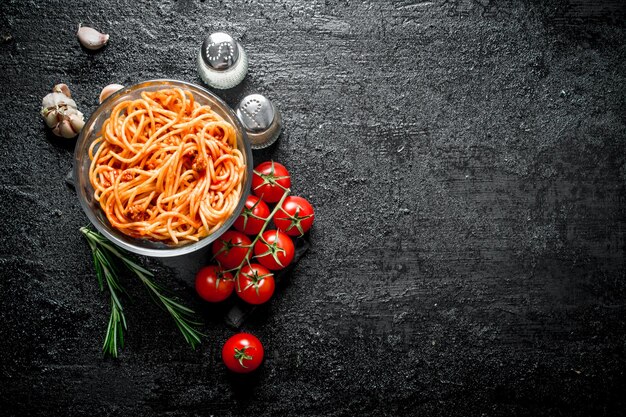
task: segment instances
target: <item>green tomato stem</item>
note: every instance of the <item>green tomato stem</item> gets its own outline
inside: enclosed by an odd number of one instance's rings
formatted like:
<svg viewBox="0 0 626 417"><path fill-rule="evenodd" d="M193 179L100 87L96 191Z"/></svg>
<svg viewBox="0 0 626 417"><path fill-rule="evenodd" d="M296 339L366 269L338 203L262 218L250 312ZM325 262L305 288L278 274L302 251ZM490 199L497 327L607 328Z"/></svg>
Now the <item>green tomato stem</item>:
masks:
<svg viewBox="0 0 626 417"><path fill-rule="evenodd" d="M274 208L270 213L259 232L255 238L250 244L246 255L240 264L236 269L233 275L235 280L237 283L237 288L238 292L241 292L241 288L240 283L237 277L250 255L257 241L260 239L266 228L275 215L281 207L284 201L290 193L290 189L286 188L283 195Z"/></svg>

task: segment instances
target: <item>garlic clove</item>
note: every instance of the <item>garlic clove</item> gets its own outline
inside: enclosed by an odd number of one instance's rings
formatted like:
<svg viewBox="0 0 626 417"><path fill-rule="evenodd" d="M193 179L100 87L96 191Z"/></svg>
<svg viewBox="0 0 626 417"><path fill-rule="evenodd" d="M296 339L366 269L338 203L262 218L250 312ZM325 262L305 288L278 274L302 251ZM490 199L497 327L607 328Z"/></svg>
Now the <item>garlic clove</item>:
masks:
<svg viewBox="0 0 626 417"><path fill-rule="evenodd" d="M77 133L81 131L85 124L83 117L83 114L79 112L76 113L69 116L69 121L73 130Z"/></svg>
<svg viewBox="0 0 626 417"><path fill-rule="evenodd" d="M62 93L63 94L69 98L71 98L71 94L69 88L66 84L62 83L55 85L52 90L52 92L58 93Z"/></svg>
<svg viewBox="0 0 626 417"><path fill-rule="evenodd" d="M61 136L65 138L72 138L76 136L77 132L73 129L72 125L69 120L65 119L60 123L58 127L60 135Z"/></svg>
<svg viewBox="0 0 626 417"><path fill-rule="evenodd" d="M104 46L108 41L110 35L101 33L91 27L83 26L82 27L79 25L77 36L82 46L90 50L97 50Z"/></svg>
<svg viewBox="0 0 626 417"><path fill-rule="evenodd" d="M58 112L44 109L45 110L41 113L44 117L46 124L49 128L54 128L58 124L60 120L59 116L60 116Z"/></svg>
<svg viewBox="0 0 626 417"><path fill-rule="evenodd" d="M117 91L123 88L124 88L124 86L119 84L111 84L106 86L105 86L102 90L99 97L99 102L101 103L105 100L112 94Z"/></svg>

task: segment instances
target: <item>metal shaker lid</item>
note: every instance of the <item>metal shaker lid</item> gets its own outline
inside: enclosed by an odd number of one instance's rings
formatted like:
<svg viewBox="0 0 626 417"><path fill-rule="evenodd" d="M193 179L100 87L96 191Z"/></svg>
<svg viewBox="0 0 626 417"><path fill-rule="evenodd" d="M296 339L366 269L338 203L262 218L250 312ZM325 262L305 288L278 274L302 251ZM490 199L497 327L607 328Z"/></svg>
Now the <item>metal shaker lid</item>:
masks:
<svg viewBox="0 0 626 417"><path fill-rule="evenodd" d="M207 66L216 70L226 70L230 68L236 63L239 58L239 48L238 44L229 34L222 32L215 32L206 37L201 48L201 55L202 59Z"/></svg>
<svg viewBox="0 0 626 417"><path fill-rule="evenodd" d="M282 120L279 113L271 101L262 95L258 94L252 94L243 98L236 108L237 115L247 132L253 149L260 149L268 146L275 142L279 135L282 127Z"/></svg>
<svg viewBox="0 0 626 417"><path fill-rule="evenodd" d="M245 97L239 104L236 111L239 118L246 129L253 132L261 132L268 129L274 120L275 114L275 109L272 103L266 98L259 94L253 94Z"/></svg>

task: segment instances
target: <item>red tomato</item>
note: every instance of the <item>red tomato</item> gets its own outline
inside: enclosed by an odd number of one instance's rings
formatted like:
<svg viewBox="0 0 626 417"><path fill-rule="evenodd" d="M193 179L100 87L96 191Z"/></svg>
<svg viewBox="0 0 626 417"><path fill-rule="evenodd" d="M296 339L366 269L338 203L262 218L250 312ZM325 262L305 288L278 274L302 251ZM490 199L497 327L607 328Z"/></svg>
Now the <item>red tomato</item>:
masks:
<svg viewBox="0 0 626 417"><path fill-rule="evenodd" d="M271 230L263 233L261 237L255 244L254 251L256 259L264 266L272 270L277 270L285 268L293 260L295 252L295 247L290 237L284 233L278 230Z"/></svg>
<svg viewBox="0 0 626 417"><path fill-rule="evenodd" d="M288 196L284 201L279 211L274 216L274 222L277 228L282 231L291 236L301 236L311 228L314 220L314 210L310 203L304 198L296 196Z"/></svg>
<svg viewBox="0 0 626 417"><path fill-rule="evenodd" d="M224 269L230 269L237 268L243 261L248 253L248 249L251 244L250 239L243 233L236 231L227 231L212 244L212 252L214 257Z"/></svg>
<svg viewBox="0 0 626 417"><path fill-rule="evenodd" d="M286 191L291 185L291 180L288 170L282 164L272 161L260 163L254 170L252 182L252 189L255 195L259 196L265 201L270 203L279 201Z"/></svg>
<svg viewBox="0 0 626 417"><path fill-rule="evenodd" d="M242 212L235 222L234 227L239 231L249 235L256 235L259 233L270 214L270 211L266 203L256 196L250 195L247 199L244 208Z"/></svg>
<svg viewBox="0 0 626 417"><path fill-rule="evenodd" d="M219 266L211 265L200 269L196 275L195 284L196 290L201 298L210 302L219 302L224 300L232 294L234 287L234 280L232 274L224 271Z"/></svg>
<svg viewBox="0 0 626 417"><path fill-rule="evenodd" d="M248 373L253 371L259 367L263 360L264 356L264 350L260 340L256 337L248 333L238 333L227 340L222 349L222 359L227 368L232 371L238 373Z"/></svg>
<svg viewBox="0 0 626 417"><path fill-rule="evenodd" d="M236 277L237 283L237 295L243 300L251 304L262 304L268 301L271 297L275 288L275 282L272 274L268 269L261 265L257 264L245 265Z"/></svg>

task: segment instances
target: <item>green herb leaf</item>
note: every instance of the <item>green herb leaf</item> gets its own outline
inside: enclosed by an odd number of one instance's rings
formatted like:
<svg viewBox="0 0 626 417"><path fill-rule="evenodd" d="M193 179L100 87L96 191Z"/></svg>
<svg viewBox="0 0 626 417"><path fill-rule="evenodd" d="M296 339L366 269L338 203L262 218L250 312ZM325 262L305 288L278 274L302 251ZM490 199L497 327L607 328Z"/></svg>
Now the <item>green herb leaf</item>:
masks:
<svg viewBox="0 0 626 417"><path fill-rule="evenodd" d="M146 287L156 303L171 315L186 341L194 348L200 343L202 334L194 326L200 324L192 320L194 312L176 301L172 298L165 295L163 289L151 279L154 275L135 261L132 256L122 249L116 247L100 234L86 227L82 227L80 230L86 238L91 249L97 278L102 292L105 282L109 291L111 300L111 313L105 337L103 352L117 358L119 348L123 348L124 332L127 328L125 318L120 300L120 295L123 291L118 280L118 270L116 260L122 264L139 278Z"/></svg>
<svg viewBox="0 0 626 417"><path fill-rule="evenodd" d="M126 321L120 299L120 293L124 291L118 281L114 260L108 253L99 246L99 241L94 238L92 231L84 227L80 229L87 239L92 252L92 256L96 273L101 291L104 291L104 286L105 282L110 294L111 311L103 346L103 353L114 357L118 357L118 349L123 348L124 338L124 332L127 328Z"/></svg>

